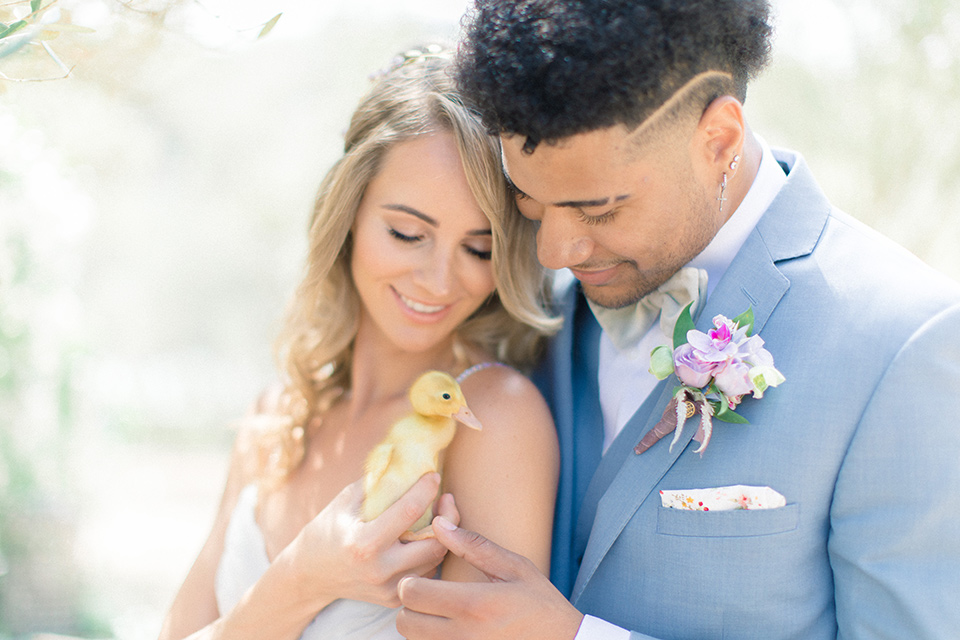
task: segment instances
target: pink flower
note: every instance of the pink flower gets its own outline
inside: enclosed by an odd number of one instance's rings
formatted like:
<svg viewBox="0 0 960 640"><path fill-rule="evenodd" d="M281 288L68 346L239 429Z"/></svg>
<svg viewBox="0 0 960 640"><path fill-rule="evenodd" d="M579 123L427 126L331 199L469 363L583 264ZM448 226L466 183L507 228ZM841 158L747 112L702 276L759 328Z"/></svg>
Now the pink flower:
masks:
<svg viewBox="0 0 960 640"><path fill-rule="evenodd" d="M749 374L751 367L740 359L732 359L724 364L714 375L717 388L727 396L735 406L739 401L739 397L753 391L754 386Z"/></svg>
<svg viewBox="0 0 960 640"><path fill-rule="evenodd" d="M728 322L722 322L716 328L709 331L707 335L718 349L723 349L730 341L733 335ZM715 324L718 319L715 318ZM718 316L720 319L722 316Z"/></svg>

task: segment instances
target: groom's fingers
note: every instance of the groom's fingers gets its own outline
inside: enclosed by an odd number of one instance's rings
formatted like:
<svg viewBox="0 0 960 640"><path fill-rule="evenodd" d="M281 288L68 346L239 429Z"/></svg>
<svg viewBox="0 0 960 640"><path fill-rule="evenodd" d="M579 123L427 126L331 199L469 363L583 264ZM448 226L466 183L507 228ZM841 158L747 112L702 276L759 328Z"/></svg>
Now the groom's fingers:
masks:
<svg viewBox="0 0 960 640"><path fill-rule="evenodd" d="M398 614L396 627L403 636L412 640L515 640L519 638L530 640L569 640L575 637L583 617L535 568L538 578L532 574L516 581L481 583L461 583L412 577L403 577L398 586L398 596L404 608Z"/></svg>
<svg viewBox="0 0 960 640"><path fill-rule="evenodd" d="M398 585L398 593L401 603L410 610L444 619L459 618L469 613L470 609L482 602L484 587L491 586L483 583L455 582L428 579L409 576L402 579Z"/></svg>
<svg viewBox="0 0 960 640"><path fill-rule="evenodd" d="M405 637L414 640L449 640L457 637L453 629L454 623L449 619L421 613L407 609L401 609L396 620L396 629Z"/></svg>
<svg viewBox="0 0 960 640"><path fill-rule="evenodd" d="M475 532L458 527L444 517L438 516L433 520L433 527L437 540L455 554L482 572L492 581L512 581L518 579L530 570L532 563L524 557L503 548Z"/></svg>
<svg viewBox="0 0 960 640"><path fill-rule="evenodd" d="M398 613L397 628L402 635L413 640L447 640L452 637L461 640L514 640L518 639L568 640L575 637L583 617L530 561L491 542L477 533L456 527L439 515L432 522L437 541L484 573L491 582L462 583L405 576L398 584L398 596L404 608Z"/></svg>

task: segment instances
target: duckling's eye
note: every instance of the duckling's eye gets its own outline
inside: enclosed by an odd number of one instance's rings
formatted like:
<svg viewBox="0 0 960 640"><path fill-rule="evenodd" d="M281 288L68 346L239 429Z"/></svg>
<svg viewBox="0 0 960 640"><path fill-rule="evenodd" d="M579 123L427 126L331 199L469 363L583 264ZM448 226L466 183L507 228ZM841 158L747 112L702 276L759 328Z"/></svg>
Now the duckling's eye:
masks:
<svg viewBox="0 0 960 640"><path fill-rule="evenodd" d="M449 400L451 399L451 395L450 394L445 392L445 393L442 394L442 398L445 400Z"/></svg>

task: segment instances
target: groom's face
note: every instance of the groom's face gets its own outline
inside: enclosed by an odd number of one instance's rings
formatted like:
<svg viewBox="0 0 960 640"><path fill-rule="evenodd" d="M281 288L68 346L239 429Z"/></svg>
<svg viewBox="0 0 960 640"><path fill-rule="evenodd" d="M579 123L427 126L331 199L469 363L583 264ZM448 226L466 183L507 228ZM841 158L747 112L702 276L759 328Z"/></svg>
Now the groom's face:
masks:
<svg viewBox="0 0 960 640"><path fill-rule="evenodd" d="M620 125L568 137L554 144L540 143L532 153L523 153L523 136L502 136L504 170L516 190L518 207L524 216L539 223L537 236L538 258L544 266L554 269L568 268L581 283L586 296L600 306L616 308L631 304L659 286L706 247L723 223L707 174L697 168L695 149L683 143L638 153L628 131Z"/></svg>

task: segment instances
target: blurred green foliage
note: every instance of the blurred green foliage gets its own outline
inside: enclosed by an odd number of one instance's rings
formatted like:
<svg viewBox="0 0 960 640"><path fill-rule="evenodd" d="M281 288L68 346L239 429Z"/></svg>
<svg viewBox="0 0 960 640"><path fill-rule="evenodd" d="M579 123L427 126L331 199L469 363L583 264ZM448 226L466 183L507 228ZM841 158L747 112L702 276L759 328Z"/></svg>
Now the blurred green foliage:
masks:
<svg viewBox="0 0 960 640"><path fill-rule="evenodd" d="M42 51L42 55L55 65L57 74L45 77L16 77L0 72L0 79L19 82L66 78L72 70L59 57L50 43L60 36L61 32L84 33L92 33L92 29L72 23L69 19L69 12L60 12L58 4L61 0L14 0L0 4L0 59L16 54L25 48L28 55L34 51Z"/></svg>
<svg viewBox="0 0 960 640"><path fill-rule="evenodd" d="M852 0L831 4L845 28L839 32L823 29L800 42L835 53L833 57L800 57L775 49L775 65L754 84L746 106L755 116L754 125L770 142L800 150L807 158L821 184L835 204L907 247L914 253L955 278L960 279L960 252L955 251L960 231L954 212L960 203L960 121L951 116L960 110L960 5L950 0ZM836 37L844 39L837 47Z"/></svg>

